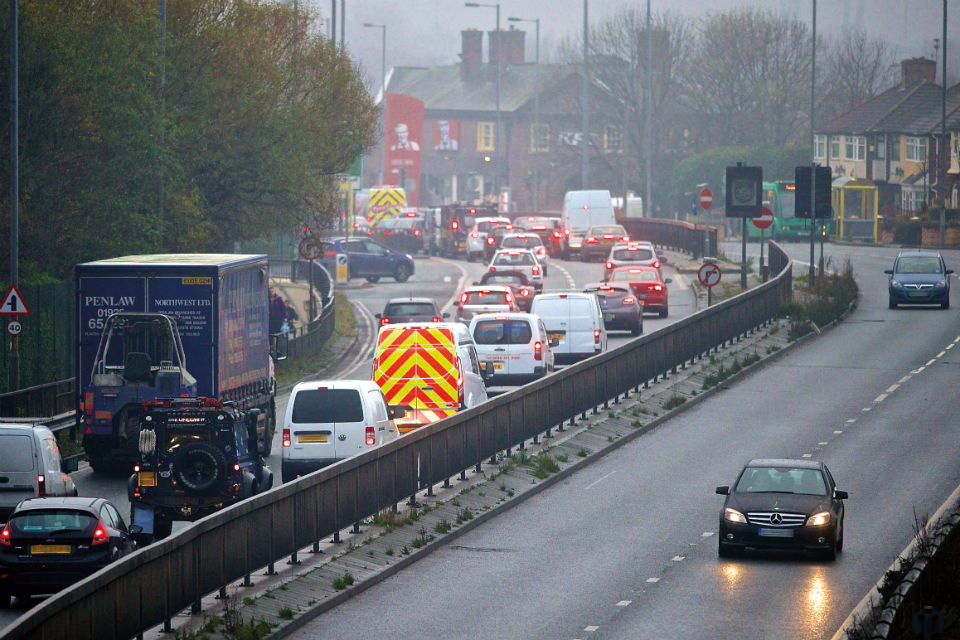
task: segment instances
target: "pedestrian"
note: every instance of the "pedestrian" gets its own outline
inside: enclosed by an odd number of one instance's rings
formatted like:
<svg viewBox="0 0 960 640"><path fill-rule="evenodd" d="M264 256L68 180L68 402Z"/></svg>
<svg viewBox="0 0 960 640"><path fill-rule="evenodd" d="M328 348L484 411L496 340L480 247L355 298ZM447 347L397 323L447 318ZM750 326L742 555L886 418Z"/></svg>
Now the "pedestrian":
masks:
<svg viewBox="0 0 960 640"><path fill-rule="evenodd" d="M285 300L285 320L291 327L300 320L298 313L290 301L291 300Z"/></svg>
<svg viewBox="0 0 960 640"><path fill-rule="evenodd" d="M268 288L269 302L269 332L272 334L280 333L286 314L286 307L282 298L275 290L272 286Z"/></svg>

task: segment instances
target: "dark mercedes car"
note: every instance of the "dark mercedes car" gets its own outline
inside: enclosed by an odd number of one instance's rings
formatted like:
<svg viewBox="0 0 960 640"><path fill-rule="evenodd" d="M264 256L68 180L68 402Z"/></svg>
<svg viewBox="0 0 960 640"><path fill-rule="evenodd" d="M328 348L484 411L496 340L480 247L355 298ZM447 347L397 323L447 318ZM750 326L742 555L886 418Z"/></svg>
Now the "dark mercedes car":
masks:
<svg viewBox="0 0 960 640"><path fill-rule="evenodd" d="M643 309L642 302L634 293L629 283L610 283L603 282L585 285L582 292L595 294L602 310L605 328L609 331L614 330L621 330L630 331L633 336L643 334Z"/></svg>
<svg viewBox="0 0 960 640"><path fill-rule="evenodd" d="M834 560L843 547L844 531L844 501L848 496L846 491L837 490L835 481L824 463L810 460L774 459L754 459L747 463L733 486L718 486L715 493L726 496L719 518L718 556L728 557L748 548L763 549L792 549L817 552L829 560Z"/></svg>
<svg viewBox="0 0 960 640"><path fill-rule="evenodd" d="M43 595L55 593L79 581L137 548L132 536L140 531L139 527L128 528L117 508L105 498L83 497L43 497L24 500L16 507L0 533L0 608L9 606L11 596L21 599L34 595Z"/></svg>
<svg viewBox="0 0 960 640"><path fill-rule="evenodd" d="M900 304L939 304L942 309L948 309L950 305L950 276L954 270L946 268L941 253L925 251L910 251L900 253L896 259L893 268L883 271L889 275L889 308L894 309Z"/></svg>

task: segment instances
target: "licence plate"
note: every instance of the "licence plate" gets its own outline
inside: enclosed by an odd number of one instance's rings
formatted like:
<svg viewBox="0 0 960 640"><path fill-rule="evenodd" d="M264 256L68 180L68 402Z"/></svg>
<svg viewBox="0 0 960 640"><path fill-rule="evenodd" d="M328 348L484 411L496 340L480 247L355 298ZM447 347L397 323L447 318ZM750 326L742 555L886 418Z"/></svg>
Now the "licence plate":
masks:
<svg viewBox="0 0 960 640"><path fill-rule="evenodd" d="M156 472L139 472L139 485L142 487L153 487L157 486Z"/></svg>
<svg viewBox="0 0 960 640"><path fill-rule="evenodd" d="M562 333L548 333L548 340L553 340L555 339L559 341L563 339L565 334L561 332Z"/></svg>
<svg viewBox="0 0 960 640"><path fill-rule="evenodd" d="M795 532L791 529L761 528L760 528L757 534L761 537L792 538Z"/></svg>
<svg viewBox="0 0 960 640"><path fill-rule="evenodd" d="M617 317L615 313L605 313L604 316L604 320L607 321L613 320Z"/></svg>
<svg viewBox="0 0 960 640"><path fill-rule="evenodd" d="M55 554L70 554L72 550L71 545L63 545L41 544L39 545L31 545L30 550L32 555Z"/></svg>
<svg viewBox="0 0 960 640"><path fill-rule="evenodd" d="M916 291L918 292L908 292L908 296L911 297L927 297L929 293L921 291Z"/></svg>
<svg viewBox="0 0 960 640"><path fill-rule="evenodd" d="M502 362L494 361L493 363L493 367L495 371L500 370L504 367ZM486 370L486 362L484 361L485 362L480 362L480 366L482 370Z"/></svg>
<svg viewBox="0 0 960 640"><path fill-rule="evenodd" d="M324 443L328 442L328 434L311 434L297 434L297 443Z"/></svg>

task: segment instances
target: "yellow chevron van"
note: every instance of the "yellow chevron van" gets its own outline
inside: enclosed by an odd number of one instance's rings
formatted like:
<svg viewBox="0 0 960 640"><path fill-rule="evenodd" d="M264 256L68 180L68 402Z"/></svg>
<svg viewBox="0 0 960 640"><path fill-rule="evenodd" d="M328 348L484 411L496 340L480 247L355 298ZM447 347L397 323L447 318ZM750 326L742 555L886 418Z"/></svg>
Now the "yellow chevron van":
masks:
<svg viewBox="0 0 960 640"><path fill-rule="evenodd" d="M394 420L401 434L434 422L486 400L487 396L474 341L465 325L458 323L401 323L382 326L379 331L374 362L373 379L380 388L389 405L402 405L408 408L404 416Z"/></svg>

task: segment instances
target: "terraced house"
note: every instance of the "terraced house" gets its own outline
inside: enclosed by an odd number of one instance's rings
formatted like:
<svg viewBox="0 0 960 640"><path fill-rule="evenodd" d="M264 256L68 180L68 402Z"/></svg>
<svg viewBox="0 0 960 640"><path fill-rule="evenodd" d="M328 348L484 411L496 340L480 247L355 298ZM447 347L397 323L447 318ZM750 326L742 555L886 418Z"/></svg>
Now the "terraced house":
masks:
<svg viewBox="0 0 960 640"><path fill-rule="evenodd" d="M901 61L901 83L852 109L816 130L814 138L813 161L832 168L834 181L847 179L870 182L877 186L881 214L887 216L910 216L945 194L948 208L957 208L959 183L958 142L960 138L960 83L946 90L946 138L941 134L943 89L936 81L936 62L923 57Z"/></svg>

